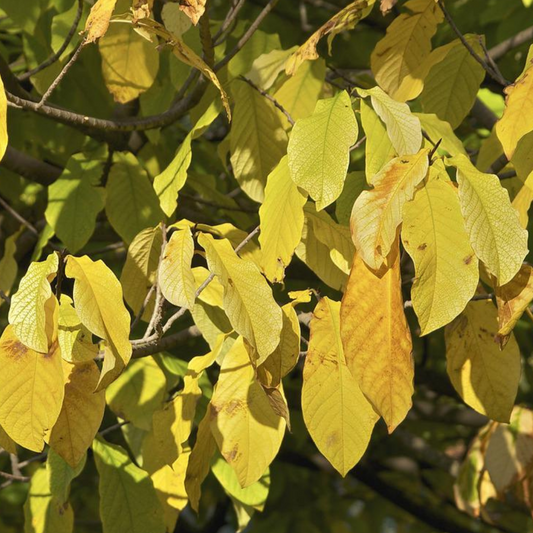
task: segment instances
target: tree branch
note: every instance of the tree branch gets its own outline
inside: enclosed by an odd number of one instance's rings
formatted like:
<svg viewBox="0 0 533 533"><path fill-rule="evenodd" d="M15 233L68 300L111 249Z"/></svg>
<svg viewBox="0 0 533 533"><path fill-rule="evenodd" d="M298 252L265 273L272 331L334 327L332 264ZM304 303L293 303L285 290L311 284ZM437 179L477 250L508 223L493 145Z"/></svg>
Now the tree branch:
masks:
<svg viewBox="0 0 533 533"><path fill-rule="evenodd" d="M533 26L525 29L495 46L488 51L488 55L492 58L493 61L496 61L502 57L508 52L513 49L529 41L533 40Z"/></svg>
<svg viewBox="0 0 533 533"><path fill-rule="evenodd" d="M195 326L190 326L188 328L176 333L160 339L156 342L150 343L146 345L133 345L132 359L140 358L148 356L167 350L171 349L191 339L202 336L200 330Z"/></svg>
<svg viewBox="0 0 533 533"><path fill-rule="evenodd" d="M31 156L19 151L11 146L8 146L5 154L0 163L0 166L5 168L25 178L44 186L48 186L58 179L62 172L62 169L50 164L36 159Z"/></svg>

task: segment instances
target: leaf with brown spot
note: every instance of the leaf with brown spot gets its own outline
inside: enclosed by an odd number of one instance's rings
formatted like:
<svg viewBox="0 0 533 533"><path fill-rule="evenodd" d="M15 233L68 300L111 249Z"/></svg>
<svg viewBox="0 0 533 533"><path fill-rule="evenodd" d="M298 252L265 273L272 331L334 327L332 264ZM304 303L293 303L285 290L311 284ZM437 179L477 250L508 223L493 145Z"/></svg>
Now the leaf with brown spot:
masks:
<svg viewBox="0 0 533 533"><path fill-rule="evenodd" d="M85 29L86 35L85 39L86 43L93 43L107 32L113 11L115 7L117 0L98 0L92 7L86 22Z"/></svg>
<svg viewBox="0 0 533 533"><path fill-rule="evenodd" d="M194 25L198 24L199 20L206 10L206 6L207 0L179 0L179 6L180 10L186 14L190 18Z"/></svg>

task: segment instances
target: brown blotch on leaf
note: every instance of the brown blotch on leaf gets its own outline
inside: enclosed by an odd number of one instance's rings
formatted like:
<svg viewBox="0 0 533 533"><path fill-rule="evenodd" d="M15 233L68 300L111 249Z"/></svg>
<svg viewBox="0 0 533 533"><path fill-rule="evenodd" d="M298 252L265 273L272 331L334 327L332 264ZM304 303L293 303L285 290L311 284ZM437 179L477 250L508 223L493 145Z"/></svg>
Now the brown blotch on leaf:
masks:
<svg viewBox="0 0 533 533"><path fill-rule="evenodd" d="M463 259L463 263L466 265L469 265L472 261L474 256L472 255L474 254L471 254L467 256Z"/></svg>
<svg viewBox="0 0 533 533"><path fill-rule="evenodd" d="M426 249L427 247L427 243L423 243L418 246L418 250L422 251Z"/></svg>
<svg viewBox="0 0 533 533"><path fill-rule="evenodd" d="M14 359L18 360L25 356L29 349L24 344L17 340L12 340L5 342L4 347L6 354Z"/></svg>

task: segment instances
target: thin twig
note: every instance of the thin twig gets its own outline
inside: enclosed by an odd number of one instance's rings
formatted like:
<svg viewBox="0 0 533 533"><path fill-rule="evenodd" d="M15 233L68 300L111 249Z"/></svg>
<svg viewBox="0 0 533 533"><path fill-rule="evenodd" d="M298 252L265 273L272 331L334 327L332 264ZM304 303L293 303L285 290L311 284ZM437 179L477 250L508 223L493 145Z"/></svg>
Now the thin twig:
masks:
<svg viewBox="0 0 533 533"><path fill-rule="evenodd" d="M488 51L489 56L491 57L493 61L496 61L502 57L508 52L513 49L523 44L533 40L533 26L525 29L495 46Z"/></svg>
<svg viewBox="0 0 533 533"><path fill-rule="evenodd" d="M52 93L59 84L78 58L85 44L85 41L81 41L75 51L71 58L65 65L62 69L59 74L52 83L44 94L41 99L36 105L36 110L41 109L46 102L48 100Z"/></svg>
<svg viewBox="0 0 533 533"><path fill-rule="evenodd" d="M14 218L19 222L29 229L30 232L39 237L39 231L28 221L23 217L8 204L4 199L0 197L0 205Z"/></svg>
<svg viewBox="0 0 533 533"><path fill-rule="evenodd" d="M252 213L256 213L258 212L257 208L252 208L237 206L226 206L207 200L205 200L199 197L180 192L180 197L184 198L189 199L198 203L209 206L221 209L222 210L242 212Z"/></svg>
<svg viewBox="0 0 533 533"><path fill-rule="evenodd" d="M0 477L2 477L8 480L15 481L26 482L30 481L31 478L27 476L18 475L12 474L6 472L0 471Z"/></svg>
<svg viewBox="0 0 533 533"><path fill-rule="evenodd" d="M365 135L350 148L350 152L355 150L361 146L366 140L366 135Z"/></svg>
<svg viewBox="0 0 533 533"><path fill-rule="evenodd" d="M55 53L36 67L26 72L17 78L21 82L28 79L32 76L43 70L54 63L58 61L69 45L75 33L83 12L84 0L78 0L78 7L75 18L69 31L63 43L56 53Z"/></svg>
<svg viewBox="0 0 533 533"><path fill-rule="evenodd" d="M134 329L141 319L148 305L148 304L156 289L156 284L154 283L149 290L143 302L139 311L135 317L131 325L130 332L134 330Z"/></svg>
<svg viewBox="0 0 533 533"><path fill-rule="evenodd" d="M238 53L254 34L264 19L273 9L279 0L269 0L269 1L252 24L239 40L233 49L220 61L215 65L213 69L215 72L219 70L223 67Z"/></svg>
<svg viewBox="0 0 533 533"><path fill-rule="evenodd" d="M125 420L120 422L106 428L98 433L100 436L104 436L120 428L125 425L129 424L131 422Z"/></svg>
<svg viewBox="0 0 533 533"><path fill-rule="evenodd" d="M470 300L471 302L478 301L492 300L495 296L491 293L487 294L477 294L473 296ZM413 307L413 302L410 300L408 300L404 302L404 309L411 308Z"/></svg>
<svg viewBox="0 0 533 533"><path fill-rule="evenodd" d="M4 291L0 289L0 298L5 301L8 305L11 303L11 299L10 298Z"/></svg>
<svg viewBox="0 0 533 533"><path fill-rule="evenodd" d="M275 98L259 87L251 80L241 74L240 79L244 81L268 100L278 109L284 114L291 126L294 126L295 122L289 113Z"/></svg>
<svg viewBox="0 0 533 533"><path fill-rule="evenodd" d="M229 32L226 31L230 28L236 20L238 14L244 5L246 0L239 0L228 12L221 26L218 31L213 38L214 45L217 46L222 43L227 36Z"/></svg>
<svg viewBox="0 0 533 533"><path fill-rule="evenodd" d="M214 46L212 37L210 32L208 11L206 5L206 10L200 19L199 24L199 31L203 54L203 58L205 62L208 66L212 68L214 64Z"/></svg>
<svg viewBox="0 0 533 533"><path fill-rule="evenodd" d="M457 26L449 13L445 7L443 0L438 0L438 4L446 20L461 42L471 55L484 69L494 80L504 86L504 87L509 85L508 81L504 79L499 70L494 71L490 65L482 58L480 57L468 42Z"/></svg>

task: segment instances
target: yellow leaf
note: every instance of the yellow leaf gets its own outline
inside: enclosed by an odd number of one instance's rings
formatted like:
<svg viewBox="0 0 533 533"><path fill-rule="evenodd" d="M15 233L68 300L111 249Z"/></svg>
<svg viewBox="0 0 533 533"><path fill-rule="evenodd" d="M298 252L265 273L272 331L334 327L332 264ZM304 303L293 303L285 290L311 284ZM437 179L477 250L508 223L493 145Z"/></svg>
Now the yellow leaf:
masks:
<svg viewBox="0 0 533 533"><path fill-rule="evenodd" d="M308 192L315 201L319 211L331 204L338 198L342 191L349 163L350 148L356 141L358 134L358 127L356 118L352 109L350 97L346 91L342 91L330 99L319 100L312 115L308 117L297 121L292 131L287 150L290 173L294 182Z"/></svg>
<svg viewBox="0 0 533 533"><path fill-rule="evenodd" d="M466 156L459 155L448 161L457 168L457 181L459 185L459 198L463 215L472 246L477 256L485 265L490 272L497 277L499 284L503 285L511 280L519 270L528 251L527 246L527 239L528 233L520 225L517 212L511 206L508 193L501 185L497 176L493 174L486 174L479 171L472 165Z"/></svg>
<svg viewBox="0 0 533 533"><path fill-rule="evenodd" d="M428 113L415 113L414 115L419 118L422 127L434 144L435 144L442 139L442 140L438 148L448 152L449 155L454 156L460 154L468 155L467 154L462 141L455 135L449 122L440 119L437 115Z"/></svg>
<svg viewBox="0 0 533 533"><path fill-rule="evenodd" d="M363 191L357 199L353 207L351 222L352 238L358 253L368 266L377 270L384 262L396 238L397 229L402 221L402 212L404 204L412 198L418 185L425 177L428 171L428 149L424 149L414 155L398 157L390 161L372 180L374 187L371 191Z"/></svg>
<svg viewBox="0 0 533 533"><path fill-rule="evenodd" d="M42 353L47 353L51 340L47 332L47 324L48 320L45 308L48 301L56 298L52 294L50 283L55 277L58 269L58 255L54 252L49 255L45 261L31 263L30 267L20 282L18 290L12 297L9 312L8 319L13 328L14 333L25 346Z"/></svg>
<svg viewBox="0 0 533 533"><path fill-rule="evenodd" d="M62 294L59 308L58 323L58 340L61 351L61 355L64 360L71 363L84 363L94 360L98 354L98 346L92 343L92 339L90 331L82 324L76 310L74 309L72 300L69 296Z"/></svg>
<svg viewBox="0 0 533 533"><path fill-rule="evenodd" d="M2 80L0 79L0 162L4 155L7 148L8 142L7 119L7 100Z"/></svg>
<svg viewBox="0 0 533 533"><path fill-rule="evenodd" d="M421 66L428 60L431 50L431 40L437 29L438 24L443 20L443 14L435 0L411 0L404 5L406 12L395 18L393 22L387 27L386 35L376 45L371 55L371 67L377 82L390 96L400 101L410 100L419 95L423 85L423 75L419 72Z"/></svg>
<svg viewBox="0 0 533 533"><path fill-rule="evenodd" d="M46 533L50 532L59 533L72 533L74 526L74 516L72 508L68 502L64 503L53 497L50 485L50 479L48 471L45 465L42 465L32 476L28 495L24 507L25 533Z"/></svg>
<svg viewBox="0 0 533 533"><path fill-rule="evenodd" d="M180 2L179 7L186 15L190 18L194 25L198 24L199 20L206 10L206 6L207 0L188 0L185 2Z"/></svg>
<svg viewBox="0 0 533 533"><path fill-rule="evenodd" d="M215 277L203 290L198 297L201 300L211 306L217 306L223 309L223 295L224 289L218 280ZM205 282L210 275L210 273L205 267L194 267L192 270L195 281L195 285L196 289Z"/></svg>
<svg viewBox="0 0 533 533"><path fill-rule="evenodd" d="M5 239L4 246L4 253L0 262L0 289L8 296L11 292L11 290L16 278L18 270L18 265L15 256L17 248L16 242L20 234L20 230ZM0 298L0 307L5 301Z"/></svg>
<svg viewBox="0 0 533 533"><path fill-rule="evenodd" d="M341 333L347 365L356 379L362 391L378 413L384 418L390 434L403 421L412 404L414 367L411 336L404 313L401 286L399 253L397 243L388 259L390 266L384 265L379 272L371 271L357 253L341 306Z"/></svg>
<svg viewBox="0 0 533 533"><path fill-rule="evenodd" d="M407 104L398 102L389 97L379 86L368 90L358 89L358 93L364 98L370 96L373 108L379 117L386 125L387 133L394 148L398 155L413 155L419 151L422 143L422 132L419 119L411 113L409 106Z"/></svg>
<svg viewBox="0 0 533 533"><path fill-rule="evenodd" d="M185 229L173 232L169 241L165 248L158 275L158 281L163 295L168 301L174 305L190 309L194 306L196 289L194 276L191 267L194 251L194 244L190 228L183 228Z"/></svg>
<svg viewBox="0 0 533 533"><path fill-rule="evenodd" d="M275 49L260 55L253 61L252 66L246 76L257 86L266 91L269 90L276 81L280 72L284 70L287 59L298 47L294 46L286 50Z"/></svg>
<svg viewBox="0 0 533 533"><path fill-rule="evenodd" d="M347 365L345 358L340 335L340 303L324 297L317 304L310 325L310 340L303 373L302 398L302 412L305 423L313 440L321 452L341 475L345 476L361 458L367 448L373 429L378 417L363 394L356 379Z"/></svg>
<svg viewBox="0 0 533 533"><path fill-rule="evenodd" d="M470 111L475 101L480 85L486 74L485 70L474 58L459 39L456 40L443 47L437 49L440 55L439 60L430 70L424 82L424 88L420 96L420 100L425 113L434 113L441 119L449 122L453 129L458 127ZM479 56L483 56L483 51L479 42L479 37L475 35L465 35L466 40Z"/></svg>
<svg viewBox="0 0 533 533"><path fill-rule="evenodd" d="M236 179L242 189L249 197L258 202L262 202L264 198L264 189L269 174L274 169L286 152L287 136L282 126L281 120L274 106L257 91L244 82L235 81L232 86L235 102L234 117L230 133L230 140L231 162Z"/></svg>
<svg viewBox="0 0 533 533"><path fill-rule="evenodd" d="M132 361L121 375L107 387L105 394L107 404L114 413L119 417L130 422L137 427L149 431L152 425L152 416L154 412L162 407L166 392L166 379L163 372L153 358L147 357Z"/></svg>
<svg viewBox="0 0 533 533"><path fill-rule="evenodd" d="M74 287L73 294L75 306L81 321L93 334L107 341L106 353L100 379L96 390L102 390L116 378L129 361L132 353L132 347L129 341L130 317L124 305L122 297L122 288L113 273L101 260L94 262L87 256L79 257L67 256L65 273L67 277L74 279Z"/></svg>
<svg viewBox="0 0 533 533"><path fill-rule="evenodd" d="M234 329L256 348L258 354L257 365L261 364L274 350L279 342L279 337L282 326L282 312L272 296L272 290L257 268L252 262L244 260L238 257L227 240L215 240L211 235L201 234L198 239L199 244L205 249L209 268L219 279L224 288L224 309Z"/></svg>
<svg viewBox="0 0 533 533"><path fill-rule="evenodd" d="M152 228L146 228L136 235L128 248L126 259L120 278L125 300L136 316L138 314L151 288L155 282L163 240L160 226ZM152 316L155 298L155 293L147 303L146 308L141 318L147 322Z"/></svg>
<svg viewBox="0 0 533 533"><path fill-rule="evenodd" d="M283 324L280 336L280 341L273 353L269 355L261 365L257 367L258 378L262 384L268 387L277 387L283 377L287 375L296 365L298 360L300 349L300 326L296 312L294 309L294 302L285 305L281 308L282 312Z"/></svg>
<svg viewBox="0 0 533 533"><path fill-rule="evenodd" d="M517 392L521 369L520 354L519 348L512 334L505 348L501 351L495 339L498 330L497 311L491 301L473 301L468 304L464 312L445 328L447 367L448 374L455 389L467 405L494 420L508 423Z"/></svg>
<svg viewBox="0 0 533 533"><path fill-rule="evenodd" d="M153 484L147 473L135 465L121 447L107 442L100 437L96 437L92 445L95 461L99 476L100 514L104 532L123 533L137 531L156 533L165 533L166 530L163 517L163 510L155 492Z"/></svg>
<svg viewBox="0 0 533 533"><path fill-rule="evenodd" d="M91 9L85 25L85 30L86 34L85 39L87 43L93 43L107 32L113 11L115 7L117 0L97 0L97 2L93 5Z"/></svg>
<svg viewBox="0 0 533 533"><path fill-rule="evenodd" d="M253 367L243 339L241 336L225 356L221 368L220 376L209 407L211 420L210 427L222 455L235 471L241 487L248 487L260 479L278 452L285 430L285 421L273 411L266 394L260 384L255 380Z"/></svg>
<svg viewBox="0 0 533 533"><path fill-rule="evenodd" d="M102 59L102 73L107 87L117 102L126 103L136 98L151 87L155 80L159 67L159 54L154 45L134 31L130 24L116 23L111 26L99 42L99 49Z"/></svg>
<svg viewBox="0 0 533 533"><path fill-rule="evenodd" d="M368 14L367 7L372 6L375 0L355 0L337 13L314 33L311 36L288 60L286 66L286 73L289 75L294 75L304 61L318 59L319 56L316 49L319 42L324 36L328 35L328 47L330 54L332 41L335 36L343 31L353 29L359 21Z"/></svg>
<svg viewBox="0 0 533 533"><path fill-rule="evenodd" d="M211 431L210 424L210 413L208 409L198 428L195 445L192 450L186 472L185 487L192 509L198 512L201 493L201 486L210 471L210 465L211 459L216 450L216 443Z"/></svg>
<svg viewBox="0 0 533 533"><path fill-rule="evenodd" d="M423 336L447 324L463 311L467 304L475 293L479 278L478 260L473 251L464 224L457 194L452 184L441 179L437 176L429 180L422 188L417 191L413 200L405 204L403 211L402 241L406 250L412 258L415 266L415 279L411 292L413 306L418 318Z"/></svg>
<svg viewBox="0 0 533 533"><path fill-rule="evenodd" d="M79 364L71 364L63 361L63 371L65 378L65 395L61 411L48 439L49 446L73 468L77 466L91 444L99 428L103 418L105 406L105 399L104 392L94 392L99 379L99 369L93 361Z"/></svg>
<svg viewBox="0 0 533 533"><path fill-rule="evenodd" d="M57 341L44 353L39 353L24 345L17 337L12 326L7 326L0 339L0 366L3 370L0 374L0 425L15 442L30 450L38 452L43 450L45 440L56 421L60 413L64 395L64 384L61 355Z"/></svg>
<svg viewBox="0 0 533 533"><path fill-rule="evenodd" d="M497 285L495 291L498 313L498 338L501 345L505 345L513 329L520 318L533 299L533 268L525 263L520 269L513 279L504 285Z"/></svg>
<svg viewBox="0 0 533 533"><path fill-rule="evenodd" d="M306 197L299 189L291 178L286 155L274 170L270 173L265 190L265 199L259 210L259 214L261 229L259 240L261 247L261 266L267 278L272 282L281 282L284 277L285 268L290 264L294 251L301 239L304 221L303 207L306 201Z"/></svg>
<svg viewBox="0 0 533 533"><path fill-rule="evenodd" d="M387 163L397 155L387 133L386 127L371 106L363 98L360 102L360 109L362 126L366 136L365 147L365 169L366 179L369 184L372 184L374 177L383 167Z"/></svg>
<svg viewBox="0 0 533 533"><path fill-rule="evenodd" d="M507 95L505 105L505 109L502 117L497 123L495 127L496 132L508 159L512 157L520 139L533 130L532 114L533 110L533 68L532 63L529 63L524 71L515 82L514 84L504 89Z"/></svg>

